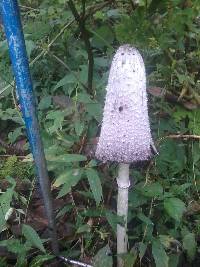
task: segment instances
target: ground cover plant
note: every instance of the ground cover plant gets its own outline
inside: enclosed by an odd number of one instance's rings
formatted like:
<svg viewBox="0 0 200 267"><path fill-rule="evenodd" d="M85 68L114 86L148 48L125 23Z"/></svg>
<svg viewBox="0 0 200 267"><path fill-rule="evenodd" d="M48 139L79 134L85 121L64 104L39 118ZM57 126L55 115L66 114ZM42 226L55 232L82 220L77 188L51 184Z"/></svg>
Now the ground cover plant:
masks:
<svg viewBox="0 0 200 267"><path fill-rule="evenodd" d="M200 5L199 1L182 0L106 1L27 0L20 3L24 32L38 108L38 113L52 187L60 247L63 255L70 258L75 258L95 266L116 266L116 229L117 223L123 224L123 218L116 216L117 185L116 181L117 169L115 164L104 164L94 159L95 152L101 124L105 93L110 65L114 53L120 45L128 43L136 47L144 58L147 76L148 105L152 132L159 155L150 161L130 167L131 186L129 192L128 236L129 252L124 256L125 266L199 266L199 232L200 212L199 191L200 165L200 109L200 54L199 47ZM57 260L50 252L50 246L46 230L47 224L40 192L34 172L34 166L27 141L25 129L13 80L7 46L1 24L0 44L0 151L0 266L62 266L62 262Z"/></svg>

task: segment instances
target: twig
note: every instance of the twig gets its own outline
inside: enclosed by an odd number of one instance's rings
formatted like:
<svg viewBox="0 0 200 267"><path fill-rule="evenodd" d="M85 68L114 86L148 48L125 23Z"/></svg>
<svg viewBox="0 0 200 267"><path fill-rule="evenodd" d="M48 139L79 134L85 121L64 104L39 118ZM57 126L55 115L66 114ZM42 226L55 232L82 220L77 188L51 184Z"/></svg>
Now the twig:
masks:
<svg viewBox="0 0 200 267"><path fill-rule="evenodd" d="M133 11L137 8L138 4L134 3L136 2L132 0L129 0L131 6Z"/></svg>
<svg viewBox="0 0 200 267"><path fill-rule="evenodd" d="M85 267L93 267L91 265L87 264L74 260L69 259L62 256L58 256L58 258L62 260L66 263L70 263L71 264L80 266Z"/></svg>
<svg viewBox="0 0 200 267"><path fill-rule="evenodd" d="M189 90L196 101L199 106L200 104L200 96L193 88L189 87Z"/></svg>
<svg viewBox="0 0 200 267"><path fill-rule="evenodd" d="M148 165L145 177L145 182L143 187L144 187L148 184L149 180L149 178L148 180L149 176L150 170L153 165L154 161L154 159L151 159Z"/></svg>
<svg viewBox="0 0 200 267"><path fill-rule="evenodd" d="M12 89L12 91L11 91L13 103L16 110L19 111L19 110L17 103L17 100L16 99L14 89L15 91L15 85ZM20 116L21 117L22 117L20 112L19 112Z"/></svg>
<svg viewBox="0 0 200 267"><path fill-rule="evenodd" d="M133 12L135 9L135 5L134 5L132 0L129 0L132 10Z"/></svg>
<svg viewBox="0 0 200 267"><path fill-rule="evenodd" d="M69 192L69 193L72 203L72 204L74 207L77 218L79 216L79 212L74 199L72 191Z"/></svg>
<svg viewBox="0 0 200 267"><path fill-rule="evenodd" d="M30 193L28 197L27 202L25 213L25 220L24 218L25 224L27 222L27 218L28 212L29 207L33 193L35 185L36 180L34 176L33 182L32 180L32 185Z"/></svg>
<svg viewBox="0 0 200 267"><path fill-rule="evenodd" d="M17 101L15 94L16 87L15 84L11 91L13 102L15 108L19 116L23 123L23 120L24 122L22 115L22 113L20 111L20 106L18 106Z"/></svg>
<svg viewBox="0 0 200 267"><path fill-rule="evenodd" d="M186 135L178 134L179 135L175 135L171 134L173 135L168 135L160 138L157 143L159 144L160 142L168 138L173 139L193 139L200 140L200 136L198 135L188 135L190 134Z"/></svg>
<svg viewBox="0 0 200 267"><path fill-rule="evenodd" d="M0 154L0 157L3 157L8 158L6 157L11 157L14 156L10 154L6 154L4 155ZM20 159L20 158L23 159L27 157L25 156L21 156L15 155L16 157Z"/></svg>
<svg viewBox="0 0 200 267"><path fill-rule="evenodd" d="M106 205L107 204L109 206L112 195L113 191L113 186L111 186L107 195Z"/></svg>
<svg viewBox="0 0 200 267"><path fill-rule="evenodd" d="M105 1L104 3L97 4L92 6L89 8L88 9L85 15L85 20L87 19L98 11L102 9L108 5L112 3L112 1L110 0L109 1Z"/></svg>
<svg viewBox="0 0 200 267"><path fill-rule="evenodd" d="M13 88L14 86L14 79L12 82L7 85L2 89L0 91L0 95L2 95L5 91L11 87Z"/></svg>
<svg viewBox="0 0 200 267"><path fill-rule="evenodd" d="M152 198L150 206L148 218L150 219L152 212L153 205L154 199ZM147 231L148 227L148 224L146 224L146 225L143 236L142 241L143 242L146 236Z"/></svg>
<svg viewBox="0 0 200 267"><path fill-rule="evenodd" d="M199 200L200 198L200 196L199 192L198 185L196 177L195 167L194 152L194 142L192 142L191 146L192 160L192 166L193 178L196 191L198 198ZM195 121L194 122L195 124Z"/></svg>
<svg viewBox="0 0 200 267"><path fill-rule="evenodd" d="M88 56L88 80L87 78L88 93L93 94L93 72L94 60L93 56L92 47L90 41L89 31L86 29L85 24L85 16L80 16L72 0L69 0L68 3L69 8L70 8L75 19L77 21L82 38L85 44L85 46ZM84 6L83 4L83 8L84 10ZM84 15L84 11L83 9L83 13Z"/></svg>
<svg viewBox="0 0 200 267"><path fill-rule="evenodd" d="M26 9L34 11L40 12L40 9L37 9L29 6L19 5L20 8Z"/></svg>
<svg viewBox="0 0 200 267"><path fill-rule="evenodd" d="M86 4L85 6L85 0L82 0L82 14L81 15L84 20L85 18L85 13L86 9L85 11Z"/></svg>

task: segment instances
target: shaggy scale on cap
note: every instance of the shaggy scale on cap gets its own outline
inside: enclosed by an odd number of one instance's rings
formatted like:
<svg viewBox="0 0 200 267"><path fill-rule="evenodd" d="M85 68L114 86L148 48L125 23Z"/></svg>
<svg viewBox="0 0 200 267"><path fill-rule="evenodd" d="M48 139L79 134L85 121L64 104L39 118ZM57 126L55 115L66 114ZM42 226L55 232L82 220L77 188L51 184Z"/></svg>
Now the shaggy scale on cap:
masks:
<svg viewBox="0 0 200 267"><path fill-rule="evenodd" d="M104 162L108 161L126 163L130 163L138 161L148 160L151 156L151 147L152 139L150 129L147 104L146 81L146 76L144 62L138 50L128 45L122 45L117 51L113 59L111 67L106 91L107 91L103 116L102 126L99 141L97 145L96 158Z"/></svg>

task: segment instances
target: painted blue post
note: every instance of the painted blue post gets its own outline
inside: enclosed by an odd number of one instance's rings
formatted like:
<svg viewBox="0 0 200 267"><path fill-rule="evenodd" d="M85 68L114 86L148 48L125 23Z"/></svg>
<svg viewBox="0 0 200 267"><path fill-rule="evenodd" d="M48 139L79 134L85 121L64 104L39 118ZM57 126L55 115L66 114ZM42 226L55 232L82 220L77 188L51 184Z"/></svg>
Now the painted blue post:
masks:
<svg viewBox="0 0 200 267"><path fill-rule="evenodd" d="M53 211L49 177L48 176L45 157L41 139L40 137L38 120L36 114L36 107L29 67L25 44L21 22L20 17L20 13L18 5L17 0L0 0L0 5L4 28L4 29L8 43L10 56L11 60L16 83L17 90L22 111L27 131L28 137L36 168L44 201L46 212L48 219L50 234L52 241L52 249L54 253L58 254L58 246L54 215Z"/></svg>

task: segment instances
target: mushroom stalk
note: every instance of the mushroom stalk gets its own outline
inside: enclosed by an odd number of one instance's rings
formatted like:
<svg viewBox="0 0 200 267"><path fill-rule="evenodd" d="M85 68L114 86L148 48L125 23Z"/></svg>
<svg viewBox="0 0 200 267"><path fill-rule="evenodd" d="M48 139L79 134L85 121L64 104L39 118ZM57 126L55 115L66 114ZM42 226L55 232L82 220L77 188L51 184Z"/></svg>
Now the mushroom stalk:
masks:
<svg viewBox="0 0 200 267"><path fill-rule="evenodd" d="M118 190L117 209L117 214L118 216L122 216L124 218L124 222L123 226L119 224L117 226L117 251L118 257L117 261L118 263L118 267L123 267L124 263L120 256L120 254L128 253L127 252L127 244L128 240L126 232L127 228L128 205L128 192L130 184L129 175L129 164L120 163L119 166L117 182L118 186Z"/></svg>

